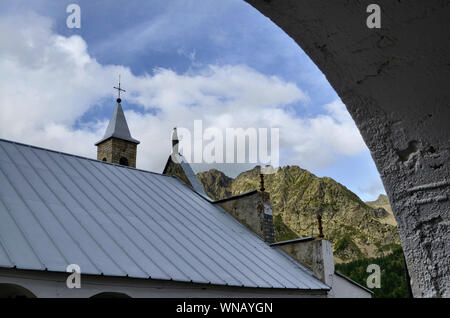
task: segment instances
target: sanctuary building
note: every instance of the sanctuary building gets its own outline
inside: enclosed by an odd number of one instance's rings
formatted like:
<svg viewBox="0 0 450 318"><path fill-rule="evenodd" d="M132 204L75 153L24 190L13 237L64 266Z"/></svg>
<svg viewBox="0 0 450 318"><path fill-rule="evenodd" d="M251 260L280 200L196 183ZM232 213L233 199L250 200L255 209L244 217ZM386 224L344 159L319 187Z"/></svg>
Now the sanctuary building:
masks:
<svg viewBox="0 0 450 318"><path fill-rule="evenodd" d="M40 148L0 139L0 297L371 297L372 292L335 271L331 243L325 239L310 237L274 243L273 219L269 194L262 189L217 201L211 200L205 193L188 163L178 151L176 129L173 134L173 149L162 174L136 169L138 140L132 138L119 98L104 136L96 145L98 150L97 160Z"/></svg>

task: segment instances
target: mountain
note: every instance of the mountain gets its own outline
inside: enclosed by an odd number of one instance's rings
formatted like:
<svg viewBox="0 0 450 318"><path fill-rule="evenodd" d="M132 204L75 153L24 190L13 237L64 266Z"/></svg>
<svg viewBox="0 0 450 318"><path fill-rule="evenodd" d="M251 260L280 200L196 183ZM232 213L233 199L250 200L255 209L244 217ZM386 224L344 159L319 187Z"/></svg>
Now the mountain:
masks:
<svg viewBox="0 0 450 318"><path fill-rule="evenodd" d="M397 226L397 222L396 221L388 198L387 195L381 194L380 194L377 200L373 201L370 201L364 202L368 205L374 208L380 209L384 209L388 214L388 216L379 221L395 226Z"/></svg>
<svg viewBox="0 0 450 318"><path fill-rule="evenodd" d="M371 206L362 201L358 196L331 178L326 177L320 178L309 172L297 166L286 166L281 168L274 174L265 175L264 179L266 191L270 193L272 207L274 215L275 235L277 241L318 234L317 213L322 213L323 230L325 237L333 243L336 262L346 262L362 258L383 256L388 254L401 243L400 242L396 226L387 221L391 215L385 206ZM221 172L214 169L198 174L198 178L208 195L213 199L219 199L247 192L260 188L260 167L241 173L234 179L230 178Z"/></svg>
<svg viewBox="0 0 450 318"><path fill-rule="evenodd" d="M197 179L199 180L208 196L213 199L220 199L232 196L231 187L233 179L228 177L224 173L220 171L215 169L210 170L205 172L201 172L197 174Z"/></svg>

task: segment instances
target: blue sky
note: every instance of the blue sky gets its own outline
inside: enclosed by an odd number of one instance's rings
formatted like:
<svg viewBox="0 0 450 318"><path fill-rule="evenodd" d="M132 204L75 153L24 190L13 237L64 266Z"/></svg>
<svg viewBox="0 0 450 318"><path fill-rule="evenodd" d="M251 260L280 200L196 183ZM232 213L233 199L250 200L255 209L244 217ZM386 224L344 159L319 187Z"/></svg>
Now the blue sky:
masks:
<svg viewBox="0 0 450 318"><path fill-rule="evenodd" d="M43 1L6 0L2 2L3 10L0 14L0 36L5 46L0 52L3 62L0 69L12 77L0 87L4 100L0 110L4 123L0 129L0 137L87 156L95 158L95 148L92 144L102 133L113 110L115 93L111 88L117 81L117 73L122 73L123 85L126 90L123 103L133 136L141 140L138 167L156 171L161 169L168 152L170 129L174 125L190 125L191 119L204 119L206 124L225 127L223 123L264 127L271 124L280 128L281 140L280 160L282 164L296 164L320 176L329 176L346 186L365 200L373 200L384 191L378 174L369 152L339 98L320 71L299 46L274 24L241 0L136 1ZM76 2L81 8L81 29L69 29L66 25L66 6ZM8 103L28 114L20 117ZM241 83L226 81L235 77L243 78Z"/></svg>

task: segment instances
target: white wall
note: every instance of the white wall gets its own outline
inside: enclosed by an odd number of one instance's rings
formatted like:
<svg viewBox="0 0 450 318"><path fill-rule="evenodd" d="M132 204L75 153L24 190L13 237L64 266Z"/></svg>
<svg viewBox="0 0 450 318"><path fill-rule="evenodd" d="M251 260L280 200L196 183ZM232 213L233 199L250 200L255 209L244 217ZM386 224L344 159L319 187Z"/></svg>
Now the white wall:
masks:
<svg viewBox="0 0 450 318"><path fill-rule="evenodd" d="M283 289L245 288L240 287L218 286L189 283L184 283L146 279L137 279L121 277L112 277L81 275L81 289L70 289L66 287L66 279L70 273L56 273L36 271L30 271L7 269L0 269L0 283L16 284L27 289L39 298L44 297L64 297L66 298L77 297L87 298L100 293L109 292L122 293L134 298L143 297L183 297L187 298L198 297L244 297L253 298L264 297L268 298L287 297L327 297L326 291L315 292L307 291Z"/></svg>
<svg viewBox="0 0 450 318"><path fill-rule="evenodd" d="M335 274L333 278L333 282L332 293L335 298L371 298L372 294L368 291L362 288L337 274Z"/></svg>

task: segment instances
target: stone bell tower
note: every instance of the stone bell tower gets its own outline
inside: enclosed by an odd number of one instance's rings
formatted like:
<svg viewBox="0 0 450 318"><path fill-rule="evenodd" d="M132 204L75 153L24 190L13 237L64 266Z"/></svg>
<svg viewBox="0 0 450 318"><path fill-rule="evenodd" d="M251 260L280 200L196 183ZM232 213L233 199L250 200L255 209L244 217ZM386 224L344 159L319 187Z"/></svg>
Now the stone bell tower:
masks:
<svg viewBox="0 0 450 318"><path fill-rule="evenodd" d="M120 92L125 92L120 85L120 76L119 78L119 86L114 88L118 90L118 94L117 103L112 117L107 128L104 136L100 141L95 144L97 147L97 159L100 160L111 163L118 164L135 168L136 164L137 145L141 142L132 138L128 126L121 104Z"/></svg>

